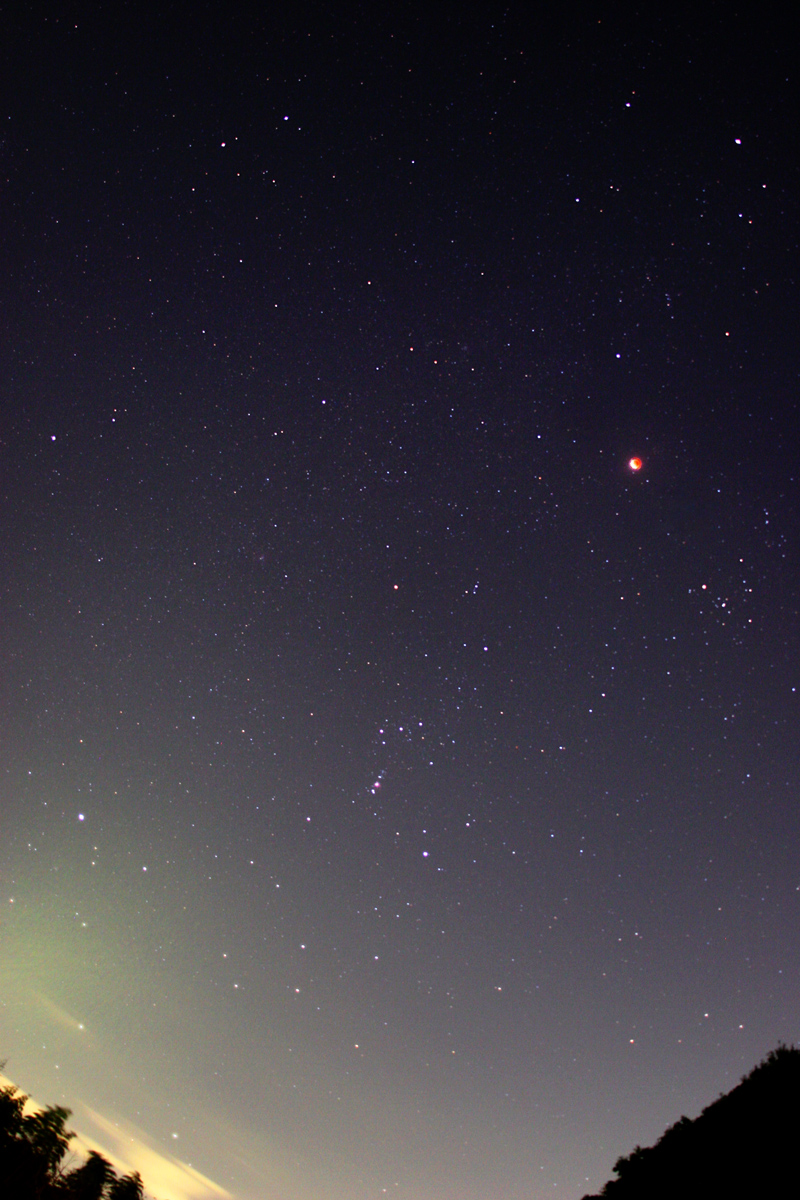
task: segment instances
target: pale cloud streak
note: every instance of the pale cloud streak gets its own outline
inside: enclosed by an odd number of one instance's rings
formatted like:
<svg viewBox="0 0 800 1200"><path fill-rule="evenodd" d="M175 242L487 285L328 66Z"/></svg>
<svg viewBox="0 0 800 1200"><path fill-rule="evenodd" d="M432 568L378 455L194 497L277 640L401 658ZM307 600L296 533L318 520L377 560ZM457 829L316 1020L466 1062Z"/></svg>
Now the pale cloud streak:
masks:
<svg viewBox="0 0 800 1200"><path fill-rule="evenodd" d="M187 1163L156 1148L144 1132L130 1122L110 1119L89 1106L79 1102L84 1121L93 1127L98 1136L76 1131L70 1144L70 1153L77 1159L83 1158L92 1150L99 1152L110 1161L118 1173L124 1174L139 1171L147 1192L158 1200L233 1200L231 1193ZM50 1002L45 1002L50 1015L61 1023L74 1027L74 1019ZM26 1106L28 1112L43 1111L43 1106L28 1096ZM17 1087L14 1081L0 1072L0 1087ZM73 1122L68 1120L67 1129L71 1128Z"/></svg>
<svg viewBox="0 0 800 1200"><path fill-rule="evenodd" d="M103 1142L110 1142L115 1162L123 1163L125 1172L139 1171L148 1191L161 1200L232 1200L231 1193L198 1171L189 1164L154 1147L145 1133L130 1122L110 1119L86 1105L81 1106L89 1121L100 1131Z"/></svg>

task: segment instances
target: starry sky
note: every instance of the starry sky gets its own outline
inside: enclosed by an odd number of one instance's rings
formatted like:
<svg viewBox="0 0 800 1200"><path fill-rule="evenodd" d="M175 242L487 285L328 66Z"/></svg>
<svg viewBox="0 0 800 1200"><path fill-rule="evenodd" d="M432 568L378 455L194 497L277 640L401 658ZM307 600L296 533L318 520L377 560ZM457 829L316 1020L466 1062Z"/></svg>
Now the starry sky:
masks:
<svg viewBox="0 0 800 1200"><path fill-rule="evenodd" d="M142 1174L158 1200L572 1200L602 1185L617 1158L727 1090L779 1041L797 1040L800 933L798 694L798 85L793 39L772 10L707 3L693 16L606 3L562 5L463 5L194 7L32 5L5 14L0 119L0 555L0 900L0 1048L8 1076L42 1103L65 1103L84 1138Z"/></svg>

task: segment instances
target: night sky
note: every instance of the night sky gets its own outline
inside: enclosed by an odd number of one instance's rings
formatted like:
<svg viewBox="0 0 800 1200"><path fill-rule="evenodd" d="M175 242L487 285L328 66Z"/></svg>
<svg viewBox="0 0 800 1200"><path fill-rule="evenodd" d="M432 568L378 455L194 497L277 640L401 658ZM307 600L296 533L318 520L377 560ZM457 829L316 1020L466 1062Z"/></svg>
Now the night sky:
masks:
<svg viewBox="0 0 800 1200"><path fill-rule="evenodd" d="M3 13L0 106L0 665L0 1051L9 1077L39 1101L72 1107L72 1124L164 1200L575 1200L607 1179L615 1159L726 1091L779 1041L797 1041L800 970L798 195L796 40L768 6L699 5L700 17L603 4L463 6L263 6L262 16L217 7L23 6Z"/></svg>

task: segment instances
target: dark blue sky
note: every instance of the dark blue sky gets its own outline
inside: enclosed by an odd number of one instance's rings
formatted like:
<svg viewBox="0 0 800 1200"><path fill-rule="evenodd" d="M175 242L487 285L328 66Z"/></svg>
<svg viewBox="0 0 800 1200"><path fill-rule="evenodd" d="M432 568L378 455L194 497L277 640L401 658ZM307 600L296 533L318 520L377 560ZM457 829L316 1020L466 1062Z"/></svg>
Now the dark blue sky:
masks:
<svg viewBox="0 0 800 1200"><path fill-rule="evenodd" d="M231 1195L236 1200L531 1200L598 1189L617 1158L724 1091L780 1040L796 1040L798 969L797 77L788 32L759 11L709 4L693 18L600 4L553 15L487 5L471 18L455 7L247 13L41 8L13 17L4 46L0 178L2 342L2 711L3 1047L11 1077L40 1101L70 1104L79 1130L141 1173L159 1200Z"/></svg>

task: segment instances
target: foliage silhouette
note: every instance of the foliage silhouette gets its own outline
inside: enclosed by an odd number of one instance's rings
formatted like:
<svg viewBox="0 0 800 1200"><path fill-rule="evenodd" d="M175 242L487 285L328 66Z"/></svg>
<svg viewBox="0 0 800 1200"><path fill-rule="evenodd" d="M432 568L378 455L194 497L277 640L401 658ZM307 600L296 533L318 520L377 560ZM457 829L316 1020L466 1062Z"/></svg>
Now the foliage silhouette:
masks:
<svg viewBox="0 0 800 1200"><path fill-rule="evenodd" d="M64 1163L74 1133L65 1127L71 1111L62 1107L51 1106L39 1112L24 1113L28 1097L11 1085L0 1088L0 1196L15 1200L143 1200L143 1186L138 1172L118 1177L111 1165L99 1152L91 1151L86 1161L69 1170Z"/></svg>
<svg viewBox="0 0 800 1200"><path fill-rule="evenodd" d="M629 1155L618 1159L613 1168L617 1178L608 1181L599 1194L583 1196L583 1200L669 1200L707 1200L714 1197L791 1195L787 1183L792 1176L797 1190L797 1171L792 1150L800 1113L800 1049L779 1045L730 1092L721 1096L692 1121L684 1116L667 1130L656 1144L648 1148L636 1147Z"/></svg>

